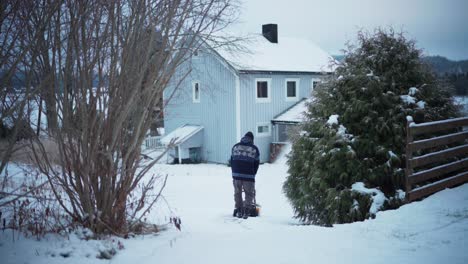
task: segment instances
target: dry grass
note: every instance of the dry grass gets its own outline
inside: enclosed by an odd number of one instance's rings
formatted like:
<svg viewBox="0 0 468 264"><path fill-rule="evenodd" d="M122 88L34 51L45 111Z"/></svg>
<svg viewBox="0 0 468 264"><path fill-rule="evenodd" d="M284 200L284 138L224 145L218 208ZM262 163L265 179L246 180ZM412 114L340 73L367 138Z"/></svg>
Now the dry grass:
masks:
<svg viewBox="0 0 468 264"><path fill-rule="evenodd" d="M31 142L27 140L17 141L14 147L12 157L11 155L10 161L13 162L26 164L33 165L35 164L34 154L32 149ZM47 156L51 163L56 164L60 164L60 159L57 144L53 141L49 139L41 139L41 143L43 146L47 155ZM3 154L7 147L7 142L3 140L0 140L0 154ZM37 150L38 143L34 143Z"/></svg>

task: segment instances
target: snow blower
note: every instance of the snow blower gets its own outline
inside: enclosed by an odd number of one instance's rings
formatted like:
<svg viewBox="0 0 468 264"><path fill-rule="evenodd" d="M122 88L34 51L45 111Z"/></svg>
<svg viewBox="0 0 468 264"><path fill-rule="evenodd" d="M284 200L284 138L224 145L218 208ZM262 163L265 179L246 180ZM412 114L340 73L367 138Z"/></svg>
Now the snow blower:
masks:
<svg viewBox="0 0 468 264"><path fill-rule="evenodd" d="M251 213L251 216L254 217L260 216L261 206L259 204L255 203L255 208L254 212Z"/></svg>
<svg viewBox="0 0 468 264"><path fill-rule="evenodd" d="M254 192L254 201L255 209L252 213L251 211L251 217L255 217L260 216L261 206L262 205L259 205L256 201L256 189Z"/></svg>
<svg viewBox="0 0 468 264"><path fill-rule="evenodd" d="M254 209L256 210L252 210L249 215L251 217L255 217L260 216L261 209L261 205L256 202L256 191L254 191L254 203L255 207ZM233 216L236 216L237 212L237 209L234 209ZM243 192L245 193L244 190Z"/></svg>

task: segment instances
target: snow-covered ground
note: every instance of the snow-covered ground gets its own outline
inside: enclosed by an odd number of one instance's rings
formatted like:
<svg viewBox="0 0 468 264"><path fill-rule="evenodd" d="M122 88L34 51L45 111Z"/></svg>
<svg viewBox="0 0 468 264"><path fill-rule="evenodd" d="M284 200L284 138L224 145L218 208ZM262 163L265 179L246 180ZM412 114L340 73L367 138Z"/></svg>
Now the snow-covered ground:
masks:
<svg viewBox="0 0 468 264"><path fill-rule="evenodd" d="M462 109L461 109L464 116L468 116L468 96L454 96L454 102L462 107Z"/></svg>
<svg viewBox="0 0 468 264"><path fill-rule="evenodd" d="M194 165L172 165L158 164L153 171L169 174L169 181L164 193L171 212L161 204L161 209L153 211L152 221L165 222L171 216L179 216L182 222L181 232L173 227L156 235L142 236L125 240L120 239L124 246L111 261L95 259L96 249L116 241L82 241L72 235L69 240L48 236L40 241L22 238L12 243L11 231L0 232L0 263L106 263L193 263L216 264L243 263L387 263L468 263L468 184L440 192L422 201L406 205L397 210L378 212L376 219L350 224L336 225L332 228L302 225L292 217L293 212L282 191L282 185L287 174L287 166L283 158L274 164L260 165L256 185L258 203L262 205L261 217L245 219L232 218L233 200L233 191L230 169L223 165L204 164ZM67 252L71 255L66 259L59 254Z"/></svg>

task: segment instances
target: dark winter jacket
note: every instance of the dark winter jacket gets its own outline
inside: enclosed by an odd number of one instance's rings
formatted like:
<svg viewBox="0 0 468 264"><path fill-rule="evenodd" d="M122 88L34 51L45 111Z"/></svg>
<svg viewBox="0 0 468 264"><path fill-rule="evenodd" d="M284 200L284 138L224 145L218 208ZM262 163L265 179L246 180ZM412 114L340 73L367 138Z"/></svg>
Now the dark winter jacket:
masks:
<svg viewBox="0 0 468 264"><path fill-rule="evenodd" d="M233 146L232 150L231 159L230 158L231 163L232 175L234 179L248 181L255 181L255 176L257 172L259 165L259 158L260 154L258 148L253 144L253 140L249 137L244 136L241 141Z"/></svg>

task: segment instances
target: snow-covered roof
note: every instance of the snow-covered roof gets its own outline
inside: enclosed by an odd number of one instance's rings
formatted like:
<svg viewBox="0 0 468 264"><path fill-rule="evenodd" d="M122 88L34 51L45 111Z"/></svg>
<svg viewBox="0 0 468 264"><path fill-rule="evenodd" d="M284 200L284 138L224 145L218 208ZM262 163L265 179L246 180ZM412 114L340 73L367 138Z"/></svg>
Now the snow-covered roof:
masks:
<svg viewBox="0 0 468 264"><path fill-rule="evenodd" d="M279 115L275 117L272 121L274 122L295 123L299 123L303 121L305 117L304 113L307 109L307 103L312 99L303 99Z"/></svg>
<svg viewBox="0 0 468 264"><path fill-rule="evenodd" d="M174 139L175 139L174 144L178 145L184 142L194 135L198 132L202 130L203 128L202 126L192 125L184 125L174 130L170 133L162 138L161 141L162 144L167 145Z"/></svg>
<svg viewBox="0 0 468 264"><path fill-rule="evenodd" d="M246 52L231 52L221 49L216 49L221 56L237 70L242 71L259 71L314 72L331 72L330 62L334 60L330 55L314 43L305 39L289 38L278 36L278 43L272 43L261 35L255 35L245 42L245 48Z"/></svg>

